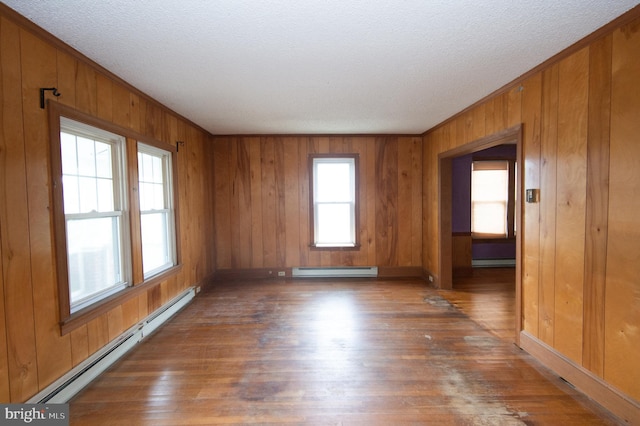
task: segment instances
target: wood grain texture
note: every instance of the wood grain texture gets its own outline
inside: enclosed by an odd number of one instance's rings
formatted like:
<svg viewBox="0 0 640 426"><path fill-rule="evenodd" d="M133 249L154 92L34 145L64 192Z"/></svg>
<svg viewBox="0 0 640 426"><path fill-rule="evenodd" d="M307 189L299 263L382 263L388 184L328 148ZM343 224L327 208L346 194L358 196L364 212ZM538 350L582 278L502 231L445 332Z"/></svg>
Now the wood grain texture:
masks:
<svg viewBox="0 0 640 426"><path fill-rule="evenodd" d="M556 262L554 308L555 316L554 337L555 347L578 364L582 364L582 349L584 270L587 142L589 49L585 48L559 63L558 118L557 171L556 219L555 256Z"/></svg>
<svg viewBox="0 0 640 426"><path fill-rule="evenodd" d="M542 126L540 200L540 279L541 285L539 295L539 337L546 343L553 346L554 342L555 311L555 273L556 251L555 238L556 232L557 156L558 96L558 75L559 67L556 65L542 73Z"/></svg>
<svg viewBox="0 0 640 426"><path fill-rule="evenodd" d="M215 222L216 226L216 260L218 269L287 268L298 266L349 266L353 265L404 266L420 266L422 245L422 139L418 137L390 136L223 136L214 138L216 185ZM308 155L328 153L358 154L359 158L359 234L360 250L311 250Z"/></svg>
<svg viewBox="0 0 640 426"><path fill-rule="evenodd" d="M131 424L391 424L552 424L561 419L568 424L592 425L615 424L615 419L547 370L537 366L533 358L472 320L435 290L425 287L423 280L318 280L222 282L206 290L172 320L141 344L70 402L71 425ZM503 309L495 298L485 298L476 308L497 312ZM463 309L474 310L472 300Z"/></svg>
<svg viewBox="0 0 640 426"><path fill-rule="evenodd" d="M2 18L0 43L2 75L2 179L2 190L3 201L0 205L0 233L2 237L3 269L7 344L10 400L21 401L37 391L38 387L32 282L30 270L32 261L30 257L26 160L22 111L23 107L22 88L22 68L20 58L20 29L10 21Z"/></svg>
<svg viewBox="0 0 640 426"><path fill-rule="evenodd" d="M637 76L640 65L640 19L618 30L613 34L610 156L608 229L605 304L605 334L604 379L640 400L640 329L639 325L640 309L640 251L638 247L640 232L638 213L640 206L640 147L638 140L640 125L637 114L640 109L640 83Z"/></svg>
<svg viewBox="0 0 640 426"><path fill-rule="evenodd" d="M523 222L522 227L523 248L522 261L522 287L523 329L535 335L538 335L539 325L538 321L539 313L540 259L540 203L525 203L521 201L523 208L522 218ZM523 182L524 189L540 189L541 138L542 75L539 73L523 83L522 103L523 135L523 156L525 160Z"/></svg>
<svg viewBox="0 0 640 426"><path fill-rule="evenodd" d="M590 48L589 81L589 110L587 152L587 183L585 229L586 234L585 245L585 278L584 305L585 311L583 337L583 366L601 377L604 375L604 319L605 307L604 300L606 285L606 257L608 229L609 165L610 124L611 106L611 72L612 34L593 43Z"/></svg>

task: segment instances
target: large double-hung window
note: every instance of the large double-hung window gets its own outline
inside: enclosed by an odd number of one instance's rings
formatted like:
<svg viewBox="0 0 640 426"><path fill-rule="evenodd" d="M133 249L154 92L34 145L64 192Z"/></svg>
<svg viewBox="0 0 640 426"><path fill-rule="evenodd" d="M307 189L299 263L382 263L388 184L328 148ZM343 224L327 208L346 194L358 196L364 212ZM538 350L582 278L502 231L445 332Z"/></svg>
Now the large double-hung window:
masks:
<svg viewBox="0 0 640 426"><path fill-rule="evenodd" d="M126 178L123 157L125 139L121 136L61 117L60 145L62 162L62 177L68 263L68 280L70 309L72 313L122 289L130 283L130 263L128 259L127 243L129 232L126 210L125 188Z"/></svg>

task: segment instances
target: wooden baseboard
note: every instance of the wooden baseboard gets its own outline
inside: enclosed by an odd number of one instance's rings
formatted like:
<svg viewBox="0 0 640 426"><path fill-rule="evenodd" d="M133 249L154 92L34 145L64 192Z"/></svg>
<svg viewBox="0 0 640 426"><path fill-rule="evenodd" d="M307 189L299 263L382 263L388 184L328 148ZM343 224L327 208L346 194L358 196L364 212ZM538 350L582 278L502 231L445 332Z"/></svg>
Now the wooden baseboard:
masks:
<svg viewBox="0 0 640 426"><path fill-rule="evenodd" d="M577 389L601 405L619 418L626 424L633 425L640 425L640 403L630 398L589 371L578 365L548 345L523 330L520 334L520 347L533 356L540 362L571 384Z"/></svg>
<svg viewBox="0 0 640 426"><path fill-rule="evenodd" d="M423 272L421 267L400 267L378 266L378 278L418 278L423 279Z"/></svg>

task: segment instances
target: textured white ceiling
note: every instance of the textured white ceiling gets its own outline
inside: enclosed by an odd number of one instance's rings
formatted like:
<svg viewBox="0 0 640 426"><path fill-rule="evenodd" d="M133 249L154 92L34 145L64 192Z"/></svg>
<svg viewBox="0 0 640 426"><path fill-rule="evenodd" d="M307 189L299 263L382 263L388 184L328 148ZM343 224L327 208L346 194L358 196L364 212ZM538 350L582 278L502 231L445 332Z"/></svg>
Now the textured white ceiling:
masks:
<svg viewBox="0 0 640 426"><path fill-rule="evenodd" d="M329 133L421 133L511 81L638 4L638 0L407 0L403 1L289 0L252 1L248 0L3 0L4 3L139 89L214 134Z"/></svg>

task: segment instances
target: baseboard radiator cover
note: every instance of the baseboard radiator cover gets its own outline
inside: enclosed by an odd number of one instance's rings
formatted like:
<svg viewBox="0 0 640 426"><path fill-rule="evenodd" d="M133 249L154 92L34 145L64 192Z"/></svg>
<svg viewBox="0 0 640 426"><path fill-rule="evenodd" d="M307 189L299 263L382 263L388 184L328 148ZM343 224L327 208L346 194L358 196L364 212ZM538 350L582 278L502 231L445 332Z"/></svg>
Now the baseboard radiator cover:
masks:
<svg viewBox="0 0 640 426"><path fill-rule="evenodd" d="M66 403L79 392L136 345L189 303L196 295L196 287L190 287L172 300L137 324L129 329L57 380L25 402L35 404L50 403Z"/></svg>
<svg viewBox="0 0 640 426"><path fill-rule="evenodd" d="M515 259L473 259L472 262L472 267L484 268L499 267L515 267L516 263Z"/></svg>
<svg viewBox="0 0 640 426"><path fill-rule="evenodd" d="M292 268L292 277L307 278L342 278L355 277L372 278L378 276L378 266L353 266L351 267L296 267Z"/></svg>

